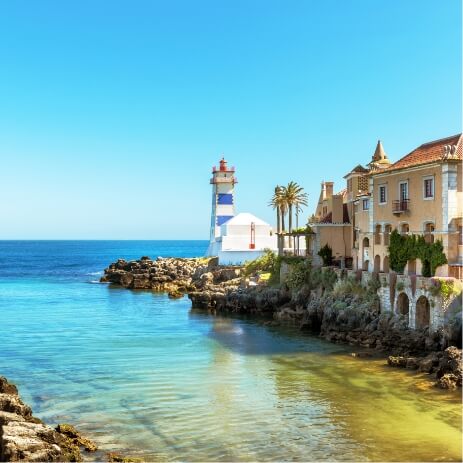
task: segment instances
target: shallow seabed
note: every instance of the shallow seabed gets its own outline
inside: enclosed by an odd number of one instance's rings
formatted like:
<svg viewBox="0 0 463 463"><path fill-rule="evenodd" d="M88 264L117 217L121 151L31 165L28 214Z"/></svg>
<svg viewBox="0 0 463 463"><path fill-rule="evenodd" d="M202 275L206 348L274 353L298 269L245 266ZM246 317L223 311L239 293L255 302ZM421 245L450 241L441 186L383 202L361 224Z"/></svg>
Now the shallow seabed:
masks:
<svg viewBox="0 0 463 463"><path fill-rule="evenodd" d="M204 242L178 245L167 242L72 242L0 243L0 307L4 337L0 357L0 373L17 383L25 400L31 404L36 415L49 423L70 422L96 441L103 450L118 451L152 460L231 461L317 460L434 461L461 461L461 403L459 394L440 391L430 387L426 377L386 367L383 360L353 358L347 348L302 335L296 330L264 326L252 321L210 316L190 311L189 299L169 300L165 295L129 291L95 283L103 266L121 256L131 258L143 255L200 255Z"/></svg>

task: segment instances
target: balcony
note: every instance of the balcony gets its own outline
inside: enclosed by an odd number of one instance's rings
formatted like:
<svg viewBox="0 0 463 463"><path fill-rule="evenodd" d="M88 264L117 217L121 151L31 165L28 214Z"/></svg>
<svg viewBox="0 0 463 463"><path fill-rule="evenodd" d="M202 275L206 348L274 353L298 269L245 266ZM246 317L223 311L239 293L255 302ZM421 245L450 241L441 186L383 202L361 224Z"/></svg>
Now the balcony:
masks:
<svg viewBox="0 0 463 463"><path fill-rule="evenodd" d="M400 200L394 200L392 203L392 210L393 214L400 214L404 212L410 211L410 200L408 199L404 199Z"/></svg>

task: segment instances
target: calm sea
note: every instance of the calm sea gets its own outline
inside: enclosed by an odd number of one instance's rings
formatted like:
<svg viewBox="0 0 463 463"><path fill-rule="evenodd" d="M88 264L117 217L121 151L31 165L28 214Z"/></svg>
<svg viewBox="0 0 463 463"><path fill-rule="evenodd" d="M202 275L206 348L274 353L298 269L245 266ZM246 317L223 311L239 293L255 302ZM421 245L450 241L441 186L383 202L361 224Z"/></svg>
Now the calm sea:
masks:
<svg viewBox="0 0 463 463"><path fill-rule="evenodd" d="M103 451L121 451L150 460L227 461L318 460L345 460L408 461L461 460L461 417L460 396L431 389L425 375L421 377L385 367L383 360L362 360L352 357L347 348L302 335L295 329L267 327L251 321L211 316L191 311L188 298L171 301L165 295L142 291L130 291L98 283L103 269L117 258L134 259L144 255L190 257L203 255L208 244L203 241L2 241L0 245L0 304L2 339L0 355L0 372L18 385L25 400L31 404L36 415L49 423L70 422L97 442Z"/></svg>

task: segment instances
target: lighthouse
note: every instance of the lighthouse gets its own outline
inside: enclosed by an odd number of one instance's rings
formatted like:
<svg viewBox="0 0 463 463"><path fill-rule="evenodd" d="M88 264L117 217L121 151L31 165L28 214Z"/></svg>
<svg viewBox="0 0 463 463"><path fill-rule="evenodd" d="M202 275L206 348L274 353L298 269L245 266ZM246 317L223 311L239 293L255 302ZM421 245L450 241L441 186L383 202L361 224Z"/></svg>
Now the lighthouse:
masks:
<svg viewBox="0 0 463 463"><path fill-rule="evenodd" d="M207 256L217 256L221 265L237 265L256 258L263 254L265 249L277 250L276 235L273 235L271 226L250 213L242 213L236 214L235 205L235 194L234 187L237 182L234 167L228 167L226 159L222 158L218 168L213 167L210 183L212 187L212 202L210 232L210 239Z"/></svg>
<svg viewBox="0 0 463 463"><path fill-rule="evenodd" d="M210 233L210 242L212 243L216 238L220 236L221 225L235 216L234 191L234 186L237 182L235 175L235 167L229 168L226 161L223 157L220 161L218 170L214 165L212 172L212 177L210 180L212 187L212 207Z"/></svg>

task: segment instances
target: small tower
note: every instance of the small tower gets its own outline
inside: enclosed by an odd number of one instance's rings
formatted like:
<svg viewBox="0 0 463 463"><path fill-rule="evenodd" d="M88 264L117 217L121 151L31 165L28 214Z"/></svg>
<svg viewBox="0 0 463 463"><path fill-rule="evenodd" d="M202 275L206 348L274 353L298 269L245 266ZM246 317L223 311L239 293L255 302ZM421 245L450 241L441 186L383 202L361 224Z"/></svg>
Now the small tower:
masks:
<svg viewBox="0 0 463 463"><path fill-rule="evenodd" d="M220 237L220 226L227 221L235 216L234 193L234 185L238 182L234 175L235 171L234 167L229 168L227 165L227 161L222 157L218 170L214 165L212 172L213 175L210 181L212 185L212 211L211 216L210 239L211 245L219 235Z"/></svg>
<svg viewBox="0 0 463 463"><path fill-rule="evenodd" d="M373 170L383 169L389 167L391 164L390 160L389 160L380 140L378 140L376 148L371 161L369 164L370 169Z"/></svg>

